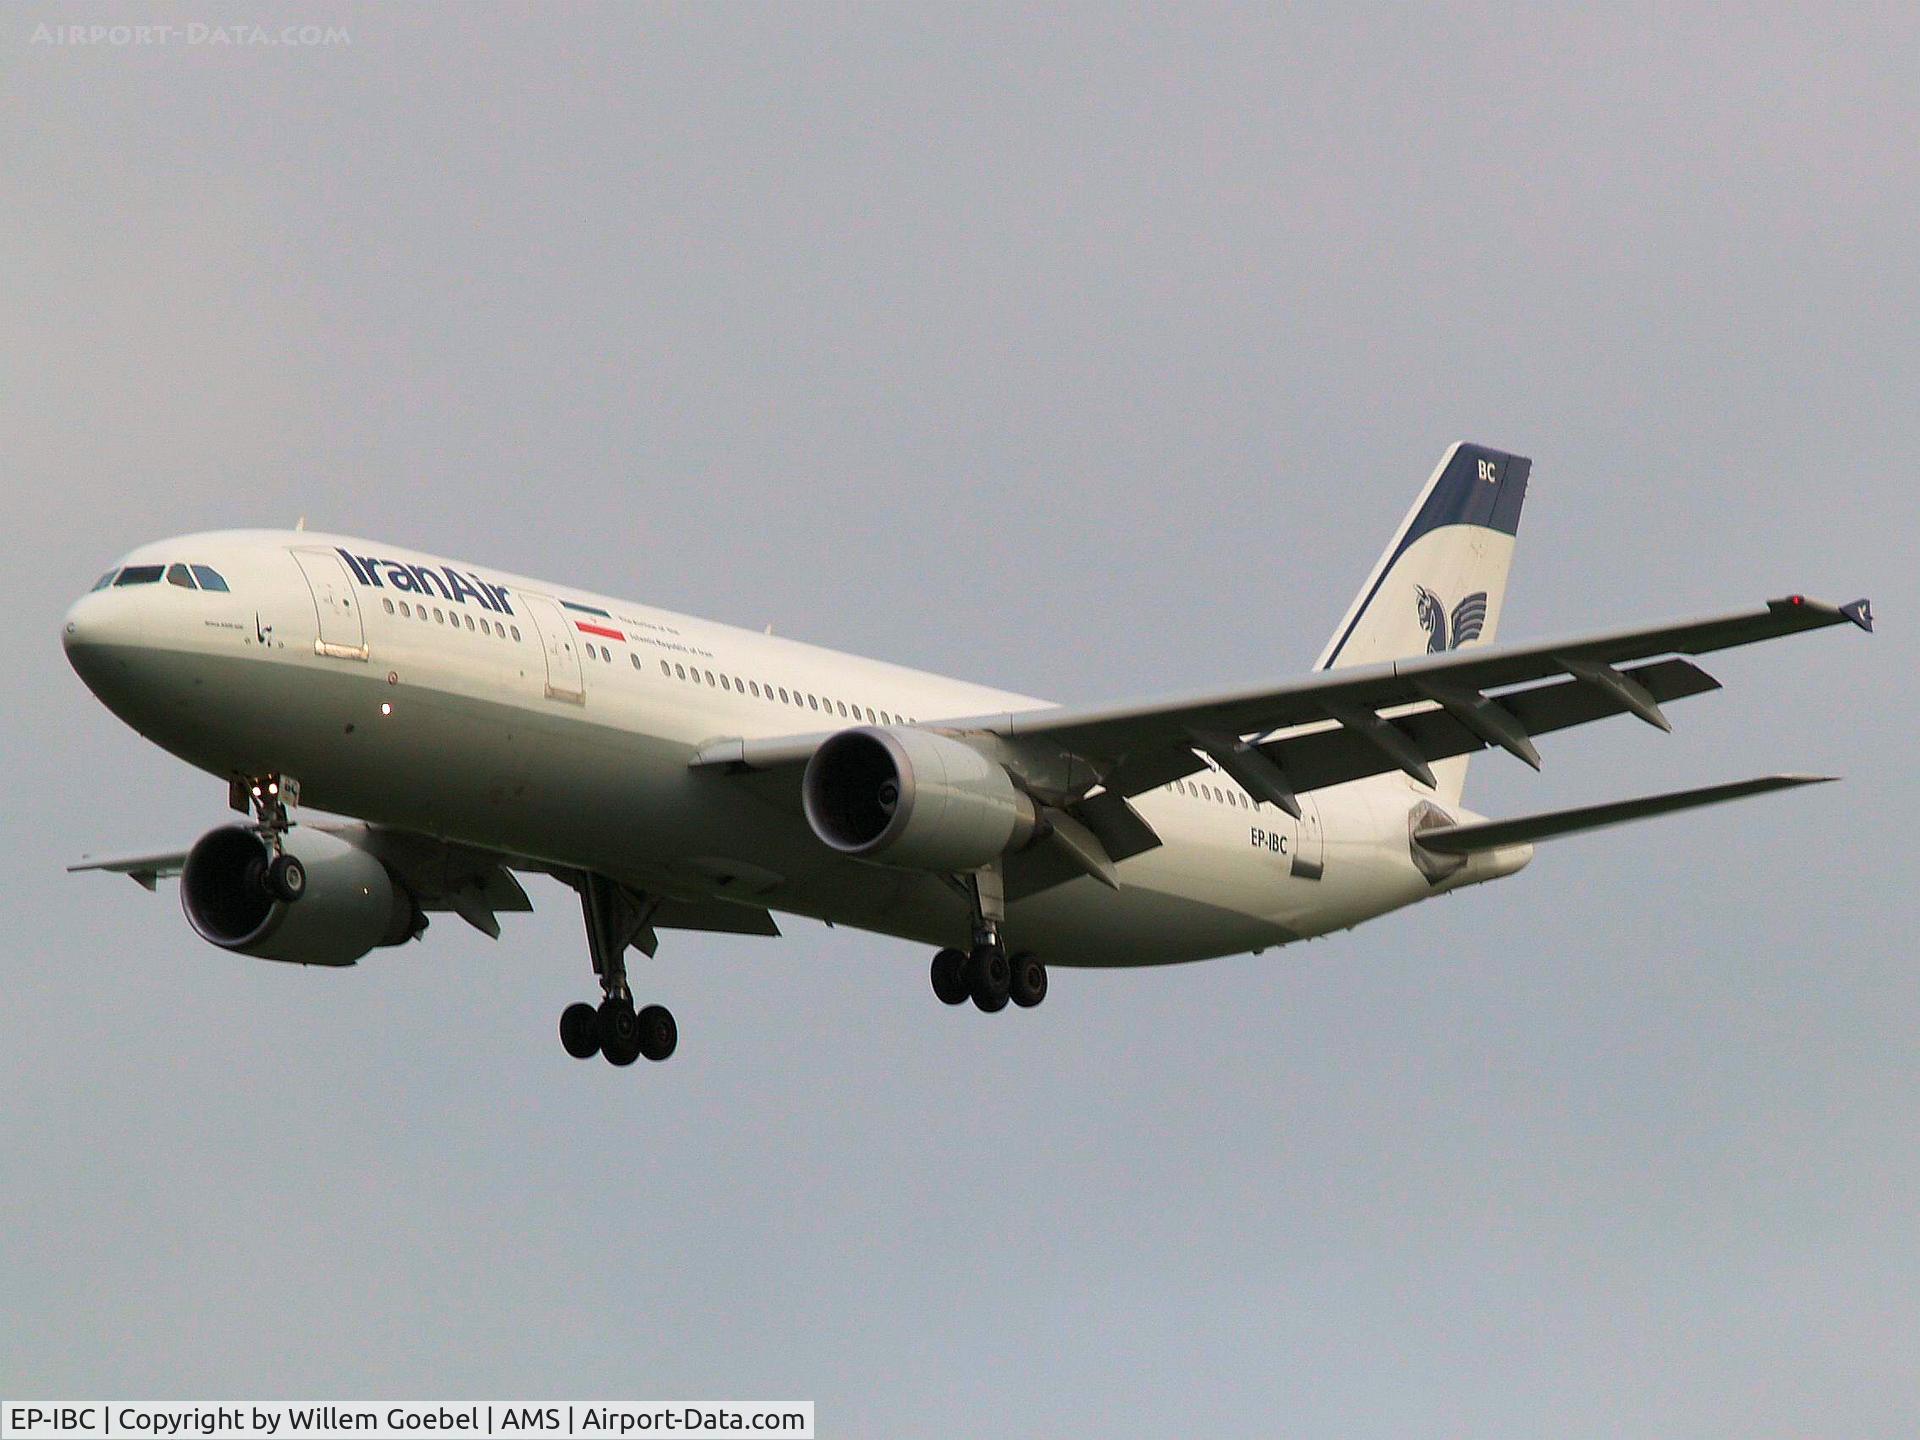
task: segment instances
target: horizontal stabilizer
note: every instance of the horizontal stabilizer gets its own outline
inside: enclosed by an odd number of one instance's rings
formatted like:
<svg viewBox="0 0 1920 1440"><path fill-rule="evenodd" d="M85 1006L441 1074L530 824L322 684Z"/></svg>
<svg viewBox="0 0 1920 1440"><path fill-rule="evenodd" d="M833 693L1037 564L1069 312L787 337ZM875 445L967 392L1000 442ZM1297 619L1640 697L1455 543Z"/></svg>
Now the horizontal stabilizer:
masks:
<svg viewBox="0 0 1920 1440"><path fill-rule="evenodd" d="M1417 842L1422 848L1440 853L1463 855L1547 839L1682 810L1805 785L1830 782L1838 776L1778 775L1529 816L1437 827L1418 831Z"/></svg>

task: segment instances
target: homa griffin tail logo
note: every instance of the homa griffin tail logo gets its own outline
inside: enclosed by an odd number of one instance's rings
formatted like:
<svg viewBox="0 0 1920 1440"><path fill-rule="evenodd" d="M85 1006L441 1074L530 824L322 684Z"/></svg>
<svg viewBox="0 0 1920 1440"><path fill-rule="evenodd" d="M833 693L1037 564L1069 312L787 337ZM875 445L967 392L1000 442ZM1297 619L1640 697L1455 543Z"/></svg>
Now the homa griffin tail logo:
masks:
<svg viewBox="0 0 1920 1440"><path fill-rule="evenodd" d="M1485 625L1488 597L1485 591L1470 593L1452 608L1451 621L1442 601L1424 586L1416 586L1416 605L1419 621L1428 634L1427 652L1431 654L1457 648L1479 637Z"/></svg>
<svg viewBox="0 0 1920 1440"><path fill-rule="evenodd" d="M470 572L460 572L450 566L434 567L369 556L355 556L342 547L336 549L361 585L465 603L469 600L494 613L513 615L506 588L481 579Z"/></svg>

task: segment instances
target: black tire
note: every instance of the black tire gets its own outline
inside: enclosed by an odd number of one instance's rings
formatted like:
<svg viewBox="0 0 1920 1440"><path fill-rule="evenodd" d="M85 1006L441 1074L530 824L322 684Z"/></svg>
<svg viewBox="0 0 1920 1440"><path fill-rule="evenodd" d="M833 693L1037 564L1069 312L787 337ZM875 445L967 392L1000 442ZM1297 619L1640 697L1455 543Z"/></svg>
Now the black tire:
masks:
<svg viewBox="0 0 1920 1440"><path fill-rule="evenodd" d="M583 1001L567 1006L560 1019L560 1038L567 1053L577 1059L589 1059L600 1051L599 1023L596 1009Z"/></svg>
<svg viewBox="0 0 1920 1440"><path fill-rule="evenodd" d="M1031 1008L1040 1004L1046 997L1048 986L1047 967L1032 952L1022 952L1012 957L1010 964L1011 971L1009 992L1012 1002L1022 1008Z"/></svg>
<svg viewBox="0 0 1920 1440"><path fill-rule="evenodd" d="M974 949L968 967L971 973L971 992L975 1005L984 1012L993 1013L1003 1009L1008 1002L1011 974L1005 953L999 946L979 946Z"/></svg>
<svg viewBox="0 0 1920 1440"><path fill-rule="evenodd" d="M612 1065L624 1067L632 1064L640 1055L640 1026L630 1003L622 1000L607 999L596 1012L596 1026L601 1054Z"/></svg>
<svg viewBox="0 0 1920 1440"><path fill-rule="evenodd" d="M668 1059L677 1047L677 1025L670 1011L664 1006L648 1005L638 1013L638 1052L651 1062L659 1063Z"/></svg>
<svg viewBox="0 0 1920 1440"><path fill-rule="evenodd" d="M937 952L932 961L931 970L932 987L938 999L947 1006L957 1006L967 1002L970 992L966 974L967 955L959 950L949 948Z"/></svg>
<svg viewBox="0 0 1920 1440"><path fill-rule="evenodd" d="M273 898L285 904L293 904L304 896L308 884L303 864L293 855L282 853L274 858L267 867L265 877L266 888Z"/></svg>

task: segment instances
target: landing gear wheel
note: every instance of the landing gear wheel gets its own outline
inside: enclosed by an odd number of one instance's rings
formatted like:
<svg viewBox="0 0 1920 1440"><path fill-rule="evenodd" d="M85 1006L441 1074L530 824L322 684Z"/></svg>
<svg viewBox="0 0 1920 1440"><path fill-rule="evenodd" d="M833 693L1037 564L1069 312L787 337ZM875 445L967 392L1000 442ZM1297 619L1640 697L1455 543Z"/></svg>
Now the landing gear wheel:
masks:
<svg viewBox="0 0 1920 1440"><path fill-rule="evenodd" d="M1040 1004L1046 997L1048 986L1047 967L1032 952L1022 952L1012 957L1010 964L1011 973L1009 991L1013 1003L1023 1008L1031 1008Z"/></svg>
<svg viewBox="0 0 1920 1440"><path fill-rule="evenodd" d="M975 1004L982 1012L995 1013L1008 1004L1011 975L1005 952L998 945L980 945L973 950L968 969L971 973L971 993Z"/></svg>
<svg viewBox="0 0 1920 1440"><path fill-rule="evenodd" d="M663 1062L673 1054L677 1046L677 1024L668 1008L656 1004L644 1007L637 1016L638 1038L638 1052L652 1062Z"/></svg>
<svg viewBox="0 0 1920 1440"><path fill-rule="evenodd" d="M969 997L969 987L966 975L967 957L964 952L952 948L940 950L933 958L931 969L932 988L940 1001L949 1006L961 1006Z"/></svg>
<svg viewBox="0 0 1920 1440"><path fill-rule="evenodd" d="M303 865L294 855L282 853L274 858L266 868L264 880L267 891L274 899L287 904L295 903L304 895L307 884L307 876Z"/></svg>
<svg viewBox="0 0 1920 1440"><path fill-rule="evenodd" d="M559 1029L563 1046L569 1055L577 1059L588 1059L599 1052L601 1047L598 1025L598 1015L594 1007L584 1002L578 1002L567 1007L561 1016Z"/></svg>
<svg viewBox="0 0 1920 1440"><path fill-rule="evenodd" d="M609 997L596 1012L596 1025L601 1053L610 1064L622 1067L631 1065L641 1054L641 1036L639 1022L629 1002Z"/></svg>

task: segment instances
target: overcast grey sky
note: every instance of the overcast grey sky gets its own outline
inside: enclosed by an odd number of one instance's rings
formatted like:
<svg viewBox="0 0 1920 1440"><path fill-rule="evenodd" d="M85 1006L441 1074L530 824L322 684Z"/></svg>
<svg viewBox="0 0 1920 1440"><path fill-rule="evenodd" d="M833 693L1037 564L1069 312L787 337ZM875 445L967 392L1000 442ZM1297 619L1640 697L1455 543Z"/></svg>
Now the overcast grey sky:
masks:
<svg viewBox="0 0 1920 1440"><path fill-rule="evenodd" d="M0 420L9 529L0 1059L0 1393L182 1397L814 1397L822 1435L1911 1435L1920 1423L1920 979L1914 967L1915 454L1920 436L1920 26L1910 5L1547 13L1547 8L347 7L11 6L0 32ZM796 922L784 941L674 936L641 985L680 1017L680 1055L627 1073L563 1056L554 1017L592 988L572 895L546 883L495 944L444 918L423 943L333 975L228 957L191 937L172 893L61 871L81 851L183 843L223 817L223 791L120 727L65 667L60 612L121 550L166 533L295 517L1055 697L1085 701L1283 676L1309 663L1444 445L1464 437L1535 457L1504 639L1532 638L1807 593L1876 598L1881 635L1828 632L1714 660L1726 692L1679 706L1672 738L1622 720L1552 740L1541 777L1500 756L1476 763L1467 801L1496 815L1786 768L1844 773L1848 783L1559 843L1521 877L1289 951L1152 973L1057 972L1044 1010L992 1020L935 1003L918 947ZM106 21L340 26L347 45L48 44L37 26Z"/></svg>

